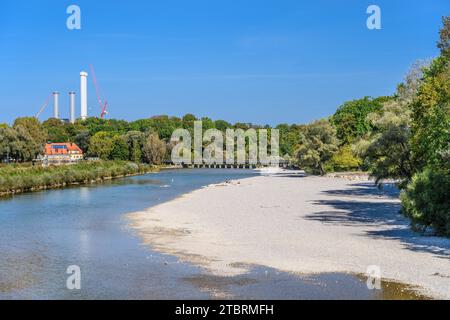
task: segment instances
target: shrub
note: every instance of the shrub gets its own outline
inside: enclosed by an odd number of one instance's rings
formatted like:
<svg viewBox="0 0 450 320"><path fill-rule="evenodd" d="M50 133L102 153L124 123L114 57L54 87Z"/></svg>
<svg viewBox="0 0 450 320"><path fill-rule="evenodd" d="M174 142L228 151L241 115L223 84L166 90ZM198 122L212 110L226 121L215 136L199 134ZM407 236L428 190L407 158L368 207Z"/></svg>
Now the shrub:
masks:
<svg viewBox="0 0 450 320"><path fill-rule="evenodd" d="M345 171L356 170L360 168L362 164L362 160L358 157L354 155L351 149L351 145L345 145L340 148L337 153L333 155L332 159L327 163L327 167L331 171Z"/></svg>
<svg viewBox="0 0 450 320"><path fill-rule="evenodd" d="M42 187L53 187L65 184L84 183L108 177L115 177L122 176L126 174L145 173L151 171L151 166L142 164L140 165L124 161L99 161L93 163L83 162L73 165L54 167L45 167L31 166L24 164L20 164L4 165L0 166L0 193L18 191L18 190L25 191L35 188Z"/></svg>
<svg viewBox="0 0 450 320"><path fill-rule="evenodd" d="M425 231L429 227L433 228L437 235L450 236L450 175L448 171L428 168L422 172L415 175L411 182L401 194L404 214L411 219L413 227L417 230Z"/></svg>

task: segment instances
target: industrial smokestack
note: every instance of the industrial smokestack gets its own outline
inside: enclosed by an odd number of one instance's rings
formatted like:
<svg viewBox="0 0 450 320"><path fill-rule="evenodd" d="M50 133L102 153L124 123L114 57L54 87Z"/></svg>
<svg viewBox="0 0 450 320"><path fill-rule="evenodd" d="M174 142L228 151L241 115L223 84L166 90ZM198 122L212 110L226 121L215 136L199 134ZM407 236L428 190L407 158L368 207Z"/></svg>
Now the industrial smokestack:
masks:
<svg viewBox="0 0 450 320"><path fill-rule="evenodd" d="M59 92L55 91L56 92L53 92L54 109L53 116L54 118L59 119Z"/></svg>
<svg viewBox="0 0 450 320"><path fill-rule="evenodd" d="M76 109L75 104L75 92L71 91L73 92L69 92L70 102L70 123L74 124L76 120L75 109Z"/></svg>
<svg viewBox="0 0 450 320"><path fill-rule="evenodd" d="M86 120L88 115L87 104L87 80L88 74L84 71L80 73L80 92L81 112L81 118L82 120Z"/></svg>

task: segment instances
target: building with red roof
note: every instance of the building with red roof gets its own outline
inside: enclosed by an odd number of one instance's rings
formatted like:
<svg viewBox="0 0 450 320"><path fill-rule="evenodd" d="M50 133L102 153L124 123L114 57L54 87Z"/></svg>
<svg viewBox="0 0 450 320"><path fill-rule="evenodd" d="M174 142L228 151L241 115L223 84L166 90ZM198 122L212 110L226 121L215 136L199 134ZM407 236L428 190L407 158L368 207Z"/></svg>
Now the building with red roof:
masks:
<svg viewBox="0 0 450 320"><path fill-rule="evenodd" d="M74 143L49 143L45 145L44 154L45 152L44 159L44 163L49 165L54 164L61 164L74 163L83 160L83 151Z"/></svg>

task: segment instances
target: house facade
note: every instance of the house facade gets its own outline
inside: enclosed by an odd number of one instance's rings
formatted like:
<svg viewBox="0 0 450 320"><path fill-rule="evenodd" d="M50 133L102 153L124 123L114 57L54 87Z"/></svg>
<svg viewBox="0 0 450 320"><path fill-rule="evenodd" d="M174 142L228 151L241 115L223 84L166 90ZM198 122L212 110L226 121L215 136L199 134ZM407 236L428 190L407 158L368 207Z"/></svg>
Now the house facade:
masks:
<svg viewBox="0 0 450 320"><path fill-rule="evenodd" d="M78 162L83 160L83 151L74 143L50 143L45 145L45 153L43 161L44 165L52 165L69 164Z"/></svg>

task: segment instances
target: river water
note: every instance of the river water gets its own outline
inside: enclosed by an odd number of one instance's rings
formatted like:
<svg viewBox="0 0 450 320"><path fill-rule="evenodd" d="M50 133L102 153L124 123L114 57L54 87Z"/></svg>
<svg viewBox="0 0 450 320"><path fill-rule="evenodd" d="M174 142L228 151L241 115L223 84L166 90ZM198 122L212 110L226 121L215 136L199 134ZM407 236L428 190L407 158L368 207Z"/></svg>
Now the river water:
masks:
<svg viewBox="0 0 450 320"><path fill-rule="evenodd" d="M239 170L169 170L147 175L120 179L102 184L24 194L0 200L0 299L200 299L223 298L254 299L401 299L420 298L407 288L393 283L383 283L383 290L368 291L364 277L355 275L331 274L316 276L299 276L281 272L261 266L253 266L249 274L233 277L218 277L209 275L199 267L179 262L175 257L154 252L141 244L140 240L127 226L125 215L172 199L183 194L207 185L254 175L253 171ZM79 266L81 271L81 290L67 290L67 268L74 265Z"/></svg>

